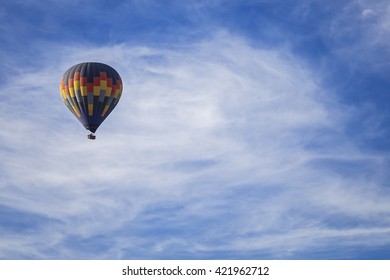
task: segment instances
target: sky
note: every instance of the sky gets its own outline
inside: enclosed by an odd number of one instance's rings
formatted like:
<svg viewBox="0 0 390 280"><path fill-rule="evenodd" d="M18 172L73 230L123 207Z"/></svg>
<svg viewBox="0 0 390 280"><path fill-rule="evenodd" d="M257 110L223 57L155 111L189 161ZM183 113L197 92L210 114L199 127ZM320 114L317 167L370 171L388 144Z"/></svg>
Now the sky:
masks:
<svg viewBox="0 0 390 280"><path fill-rule="evenodd" d="M385 0L195 0L184 1L130 0L126 1L90 0L0 0L0 259L366 259L390 259L390 3ZM59 92L59 84L63 73L72 65L88 61L96 61L112 65L122 77L124 90L119 104L97 131L95 141L87 140L87 132L62 102Z"/></svg>

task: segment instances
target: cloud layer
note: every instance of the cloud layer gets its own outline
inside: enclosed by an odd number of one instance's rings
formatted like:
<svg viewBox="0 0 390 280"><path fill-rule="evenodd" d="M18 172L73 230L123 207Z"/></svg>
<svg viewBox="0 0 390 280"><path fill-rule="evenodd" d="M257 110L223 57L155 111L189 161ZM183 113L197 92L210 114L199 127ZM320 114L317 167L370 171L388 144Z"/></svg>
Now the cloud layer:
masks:
<svg viewBox="0 0 390 280"><path fill-rule="evenodd" d="M58 47L49 45L45 59L54 62L40 69L23 73L8 81L1 89L1 122L0 204L7 218L2 227L0 258L255 258L297 258L316 254L326 258L327 246L346 246L346 258L354 256L354 247L379 247L390 243L389 194L386 188L388 156L361 152L346 132L346 126L356 115L356 109L338 103L334 93L321 86L319 74L285 48L271 50L252 46L242 38L223 32L204 41L179 45L175 48L147 47L125 44L85 49L79 46ZM98 130L96 142L85 140L86 132L61 102L57 85L63 71L79 61L102 61L116 68L124 80L124 94L116 109Z"/></svg>

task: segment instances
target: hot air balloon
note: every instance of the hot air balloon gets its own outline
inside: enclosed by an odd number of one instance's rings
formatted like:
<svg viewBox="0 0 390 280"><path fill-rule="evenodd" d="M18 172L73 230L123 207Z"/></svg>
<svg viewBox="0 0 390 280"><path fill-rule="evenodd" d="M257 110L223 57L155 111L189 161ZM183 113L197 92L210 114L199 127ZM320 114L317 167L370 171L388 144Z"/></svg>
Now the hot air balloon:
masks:
<svg viewBox="0 0 390 280"><path fill-rule="evenodd" d="M89 140L97 138L94 134L100 125L116 106L121 96L123 87L121 78L115 69L106 64L94 62L85 62L70 67L63 75L60 85L60 93L63 101L68 108L83 125L88 130L92 133L88 135Z"/></svg>

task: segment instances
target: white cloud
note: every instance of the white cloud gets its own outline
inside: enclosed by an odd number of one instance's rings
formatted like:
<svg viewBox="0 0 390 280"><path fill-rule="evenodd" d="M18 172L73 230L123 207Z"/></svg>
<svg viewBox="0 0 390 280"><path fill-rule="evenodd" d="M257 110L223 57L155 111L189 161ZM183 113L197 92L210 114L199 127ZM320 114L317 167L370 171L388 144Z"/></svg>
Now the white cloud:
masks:
<svg viewBox="0 0 390 280"><path fill-rule="evenodd" d="M361 67L368 71L373 71L378 75L388 67L389 62L385 57L389 56L388 48L389 50L390 22L390 3L382 0L376 1L359 0L361 1L348 1L346 5L331 18L330 26L325 28L326 32L329 30L329 34L333 40L332 45L334 52L339 53L341 59L345 59L351 66L353 71L356 67Z"/></svg>
<svg viewBox="0 0 390 280"><path fill-rule="evenodd" d="M364 18L368 18L372 17L376 15L376 12L374 10L370 9L364 9L362 12L363 19Z"/></svg>
<svg viewBox="0 0 390 280"><path fill-rule="evenodd" d="M55 221L28 238L4 235L3 248L10 248L0 257L61 258L103 257L118 258L126 256L133 250L147 258L151 256L163 257L184 244L194 254L226 248L236 251L248 251L248 242L257 239L274 244L283 244L287 250L305 249L305 237L315 229L320 243L329 232L345 236L343 232L335 231L323 221L333 215L349 215L364 222L369 212L371 218L389 214L388 193L382 193L375 173L363 181L362 176L339 174L323 159L331 159L344 167L357 162L358 170L366 173L360 162L365 161L366 166L384 167L383 158L375 159L358 151L351 140L344 135L344 127L354 110L342 113L341 106L333 101L332 93L324 91L316 82L316 74L285 49L271 50L253 48L242 39L226 34L220 34L206 42L169 49L123 45L84 49L80 46L57 50L48 49L47 57L56 56L55 63L34 73L21 74L1 89L1 126L0 203L9 207L43 216ZM117 108L97 132L97 141L87 141L85 130L62 104L57 89L60 76L71 64L97 59L115 67L124 79L124 94ZM67 244L72 237L92 239L104 235L113 245L98 253L81 252ZM388 220L372 229L380 234L388 235ZM351 228L349 237L361 238ZM41 241L51 235L47 245ZM22 246L10 247L19 241ZM282 236L271 232L283 232ZM48 250L54 246L59 250Z"/></svg>

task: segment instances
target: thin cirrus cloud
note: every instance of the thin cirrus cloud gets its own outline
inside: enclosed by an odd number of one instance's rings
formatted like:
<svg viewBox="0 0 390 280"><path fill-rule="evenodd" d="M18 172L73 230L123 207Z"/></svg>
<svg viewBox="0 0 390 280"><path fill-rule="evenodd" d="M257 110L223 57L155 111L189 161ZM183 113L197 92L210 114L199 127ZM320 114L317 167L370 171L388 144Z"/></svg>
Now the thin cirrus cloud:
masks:
<svg viewBox="0 0 390 280"><path fill-rule="evenodd" d="M324 28L324 35L328 37L334 51L338 58L350 65L351 71L362 71L368 73L373 72L377 75L383 74L383 72L387 73L389 50L388 52L389 43L388 38L390 34L389 31L390 21L389 2L380 0L378 1L369 1L364 0L360 1L348 1L334 16L329 19L327 28Z"/></svg>
<svg viewBox="0 0 390 280"><path fill-rule="evenodd" d="M47 57L56 56L56 63L44 65L40 70L21 74L2 87L1 120L1 189L0 202L9 219L2 226L0 258L296 258L310 256L312 251L325 252L327 247L344 245L349 248L344 257L354 256L354 248L387 245L390 237L388 193L382 188L387 157L360 151L345 131L349 121L355 117L356 109L338 103L334 93L321 86L319 74L285 48L269 49L253 47L242 38L224 32L202 42L169 48L144 47L127 44L91 48L87 51L77 46L67 46L66 56L48 47ZM114 66L124 79L124 94L117 108L98 131L96 142L87 141L82 127L61 102L57 92L59 76L72 64L87 60L99 60ZM15 92L15 98L9 99L9 91Z"/></svg>

